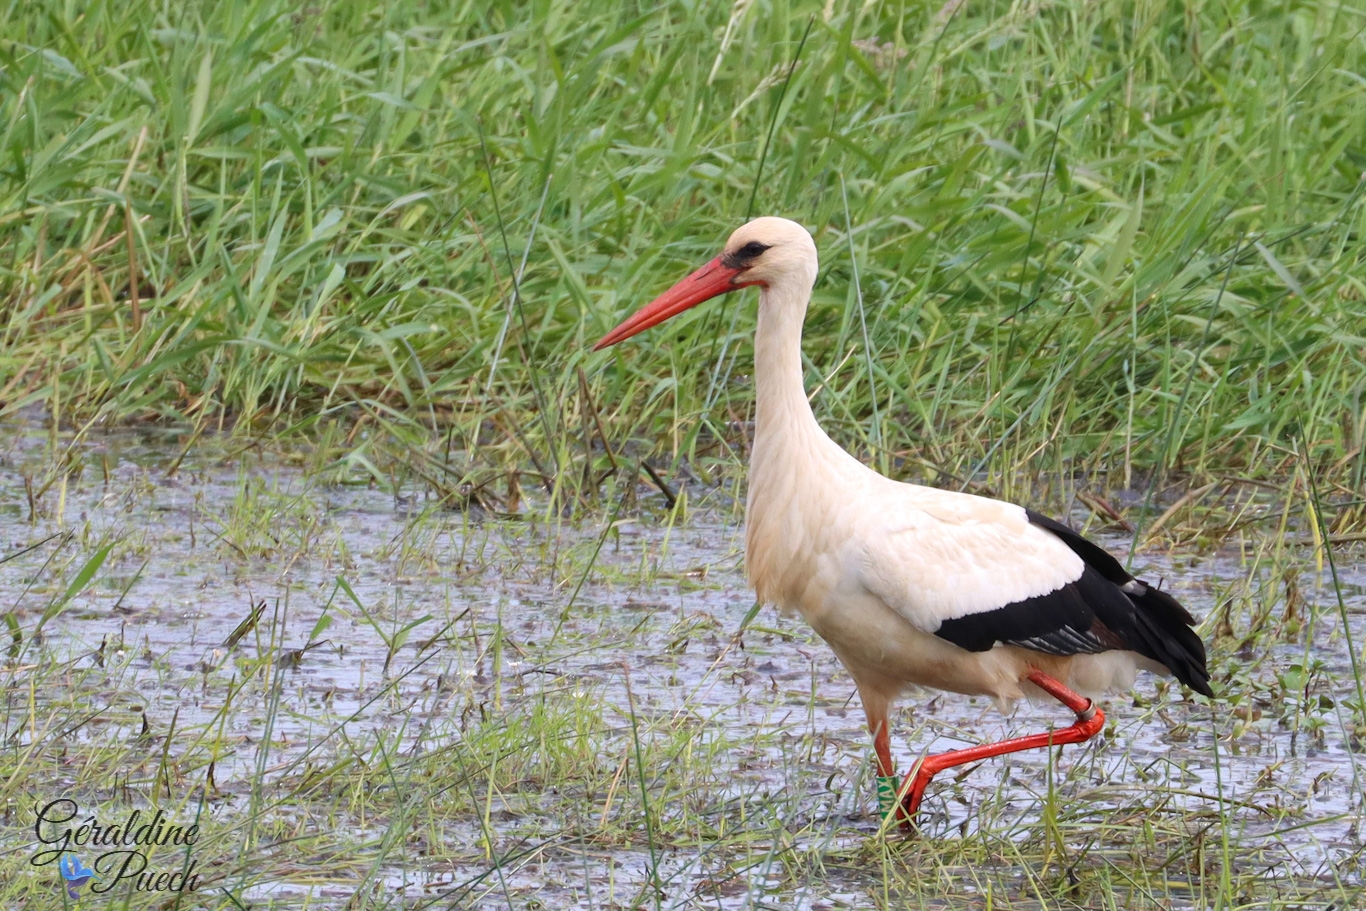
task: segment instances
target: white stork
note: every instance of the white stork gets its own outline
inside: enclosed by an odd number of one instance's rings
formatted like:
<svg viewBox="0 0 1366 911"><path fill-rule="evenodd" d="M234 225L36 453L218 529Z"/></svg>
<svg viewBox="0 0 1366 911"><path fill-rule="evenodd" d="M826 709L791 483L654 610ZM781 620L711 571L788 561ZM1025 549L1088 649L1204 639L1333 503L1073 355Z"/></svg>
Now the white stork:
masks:
<svg viewBox="0 0 1366 911"><path fill-rule="evenodd" d="M880 811L910 826L930 778L942 769L1009 752L1088 740L1103 728L1104 715L1086 695L1130 688L1138 668L1171 675L1201 694L1211 695L1205 650L1190 614L1171 596L1129 575L1114 558L1064 525L1014 504L887 479L859 462L829 438L816 421L804 388L801 349L802 326L819 267L812 235L791 220L762 216L734 231L721 254L623 322L596 344L595 350L613 345L715 296L756 284L760 289L754 372L757 403L746 512L746 563L751 584L762 602L800 613L835 653L855 681L875 743ZM1019 697L1053 696L1075 712L1077 721L1065 729L927 756L903 782L897 778L887 738L889 704L911 685L991 697L1006 711Z"/></svg>

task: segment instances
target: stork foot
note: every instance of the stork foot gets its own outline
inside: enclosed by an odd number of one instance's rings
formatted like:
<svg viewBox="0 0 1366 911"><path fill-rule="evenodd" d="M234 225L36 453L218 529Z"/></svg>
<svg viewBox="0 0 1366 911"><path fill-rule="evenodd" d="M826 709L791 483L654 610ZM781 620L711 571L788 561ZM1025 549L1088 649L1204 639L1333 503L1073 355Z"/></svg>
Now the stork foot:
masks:
<svg viewBox="0 0 1366 911"><path fill-rule="evenodd" d="M928 756L921 760L894 793L899 799L895 805L896 821L905 830L913 829L915 817L927 786L934 775L949 768L1004 754L1089 740L1104 728L1104 714L1091 700L1074 692L1060 682L1036 669L1028 675L1028 679L1074 711L1078 720L1066 728ZM884 809L883 798L884 778L879 777L879 807L885 818L892 810Z"/></svg>

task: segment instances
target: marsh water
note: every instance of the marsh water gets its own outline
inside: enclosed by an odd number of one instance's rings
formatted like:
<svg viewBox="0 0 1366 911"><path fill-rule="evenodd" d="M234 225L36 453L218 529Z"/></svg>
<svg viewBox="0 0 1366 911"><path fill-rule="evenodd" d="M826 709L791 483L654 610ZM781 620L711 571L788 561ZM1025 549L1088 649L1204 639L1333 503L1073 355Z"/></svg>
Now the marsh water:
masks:
<svg viewBox="0 0 1366 911"><path fill-rule="evenodd" d="M512 516L443 509L417 485L386 492L359 475L237 440L198 439L163 430L75 435L34 424L6 426L0 446L0 609L8 613L4 746L10 771L8 854L32 854L30 804L66 793L88 806L170 806L218 834L201 865L221 906L325 908L411 906L514 908L865 907L920 856L878 828L867 730L849 677L800 621L752 609L735 506L725 491L691 490L686 517L665 508L642 486L639 507L611 522L608 508L578 519L549 514L533 499ZM1336 551L1336 575L1291 531L1292 575L1264 568L1243 538L1198 552L1145 550L1133 562L1137 575L1160 580L1202 618L1225 613L1204 628L1224 698L1211 705L1150 677L1107 701L1107 732L1092 745L1012 755L936 781L928 793L919 840L973 842L990 867L936 866L937 891L977 906L1001 888L1026 901L1040 831L1060 832L1057 852L1120 871L1148 853L1171 862L1157 904L1199 906L1202 869L1239 881L1288 883L1286 895L1358 894L1363 881L1363 747L1349 707L1359 696L1348 642L1366 643L1366 573L1350 545ZM903 766L930 752L1069 723L1058 709L1028 705L1003 718L988 701L926 692L907 697L894 723L893 747ZM42 894L50 871L24 868ZM1129 539L1095 534L1118 554ZM1055 830L1039 821L1045 812L1063 815ZM90 579L72 585L105 549Z"/></svg>

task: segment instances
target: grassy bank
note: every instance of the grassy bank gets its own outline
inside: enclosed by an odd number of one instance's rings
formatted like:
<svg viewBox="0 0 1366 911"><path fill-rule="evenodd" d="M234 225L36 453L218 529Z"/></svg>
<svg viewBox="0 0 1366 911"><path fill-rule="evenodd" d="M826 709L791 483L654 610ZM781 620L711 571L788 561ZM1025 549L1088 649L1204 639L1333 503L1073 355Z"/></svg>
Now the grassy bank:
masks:
<svg viewBox="0 0 1366 911"><path fill-rule="evenodd" d="M330 3L261 3L14 4L6 13L0 93L0 418L41 407L68 424L149 419L303 436L387 483L406 470L448 485L520 468L577 492L597 434L662 459L732 451L751 406L747 376L753 301L718 304L615 353L590 356L585 345L713 249L748 212L790 215L814 227L824 260L806 341L819 416L838 439L909 477L987 473L998 490L1041 470L1105 470L1104 485L1127 487L1153 471L1280 477L1305 455L1330 483L1361 489L1366 292L1360 239L1366 214L1363 10L1346 3L1054 3L630 5Z"/></svg>

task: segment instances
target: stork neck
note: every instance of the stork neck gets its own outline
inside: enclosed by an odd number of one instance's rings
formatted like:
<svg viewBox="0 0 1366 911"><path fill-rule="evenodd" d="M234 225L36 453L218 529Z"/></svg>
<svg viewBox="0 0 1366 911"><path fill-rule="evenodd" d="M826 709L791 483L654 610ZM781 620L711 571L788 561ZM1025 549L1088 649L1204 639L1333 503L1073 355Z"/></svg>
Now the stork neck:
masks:
<svg viewBox="0 0 1366 911"><path fill-rule="evenodd" d="M756 447L763 439L803 433L808 430L820 432L805 392L801 352L802 329L809 297L809 288L769 287L761 292L755 341Z"/></svg>

